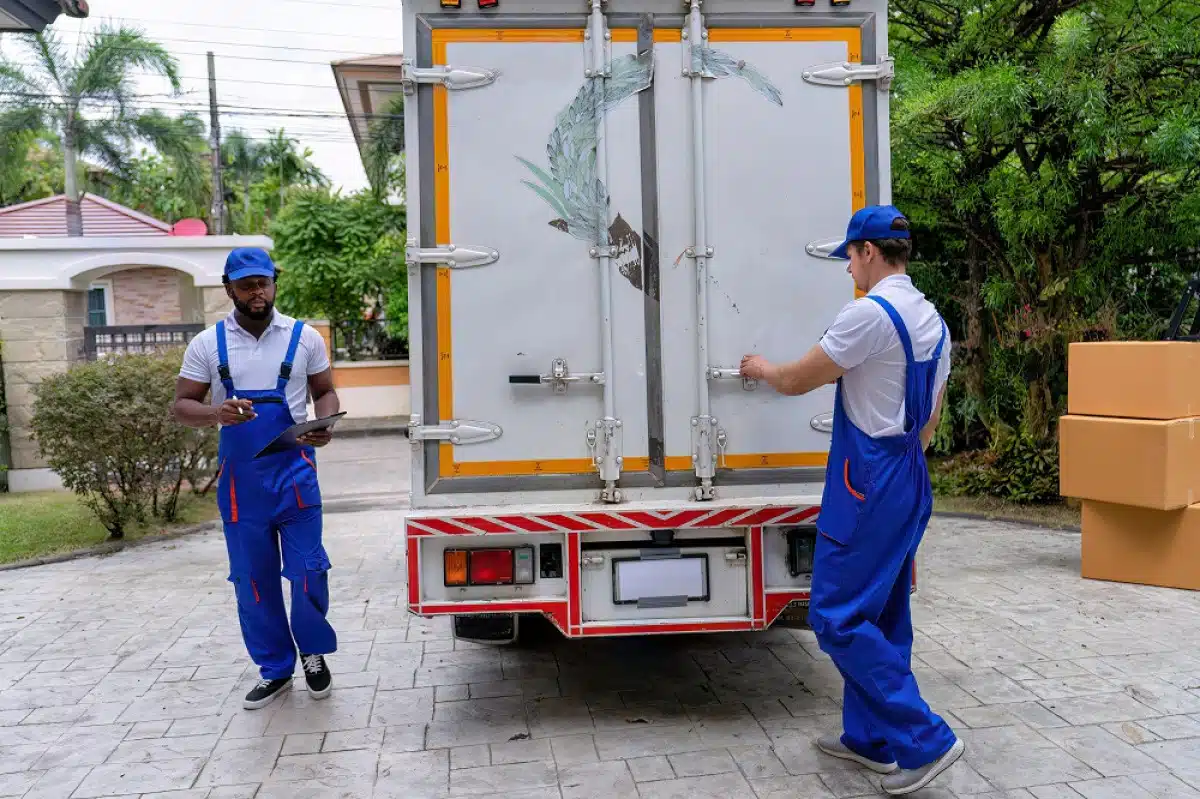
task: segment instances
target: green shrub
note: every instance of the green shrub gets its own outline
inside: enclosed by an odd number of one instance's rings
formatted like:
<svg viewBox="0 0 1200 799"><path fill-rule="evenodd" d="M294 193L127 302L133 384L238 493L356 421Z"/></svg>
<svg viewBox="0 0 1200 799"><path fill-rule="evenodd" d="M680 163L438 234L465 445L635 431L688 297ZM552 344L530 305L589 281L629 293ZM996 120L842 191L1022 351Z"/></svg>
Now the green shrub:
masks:
<svg viewBox="0 0 1200 799"><path fill-rule="evenodd" d="M968 453L943 460L931 466L931 479L936 492L952 496L988 496L1021 503L1049 503L1061 501L1059 493L1059 459L1057 443L1042 444L1027 436L1013 435L986 451Z"/></svg>
<svg viewBox="0 0 1200 799"><path fill-rule="evenodd" d="M32 420L33 436L52 470L95 512L114 539L122 537L125 526L132 521L145 522L149 516L173 522L177 512L179 495L186 483L197 495L208 491L215 466L217 441L216 431L185 428L174 421L170 413L182 352L177 350L158 354L128 355L81 364L64 373L47 378L37 387Z"/></svg>

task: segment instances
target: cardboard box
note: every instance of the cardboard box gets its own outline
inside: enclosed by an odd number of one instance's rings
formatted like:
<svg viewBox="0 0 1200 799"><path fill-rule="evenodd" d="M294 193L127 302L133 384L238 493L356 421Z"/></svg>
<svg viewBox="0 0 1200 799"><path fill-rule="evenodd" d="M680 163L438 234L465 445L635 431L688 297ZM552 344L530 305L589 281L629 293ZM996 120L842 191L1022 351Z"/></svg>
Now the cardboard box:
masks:
<svg viewBox="0 0 1200 799"><path fill-rule="evenodd" d="M1200 501L1200 442L1196 419L1159 421L1078 416L1065 416L1060 419L1060 493L1067 497L1160 510L1180 509Z"/></svg>
<svg viewBox="0 0 1200 799"><path fill-rule="evenodd" d="M1200 342L1097 342L1070 344L1068 352L1068 414L1167 420L1200 416Z"/></svg>
<svg viewBox="0 0 1200 799"><path fill-rule="evenodd" d="M1174 511L1156 511L1102 503L1084 502L1082 520L1082 574L1084 578L1196 590L1200 589L1200 505Z"/></svg>

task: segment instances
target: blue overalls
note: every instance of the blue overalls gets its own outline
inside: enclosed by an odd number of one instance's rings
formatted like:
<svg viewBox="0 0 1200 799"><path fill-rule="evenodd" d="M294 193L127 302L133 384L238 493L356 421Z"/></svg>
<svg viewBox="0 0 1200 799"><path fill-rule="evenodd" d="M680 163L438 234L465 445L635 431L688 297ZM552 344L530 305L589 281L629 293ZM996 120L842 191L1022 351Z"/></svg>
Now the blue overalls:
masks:
<svg viewBox="0 0 1200 799"><path fill-rule="evenodd" d="M326 618L329 602L327 570L331 567L321 540L322 525L321 502L313 447L294 449L255 459L256 453L294 423L285 392L303 329L303 321L296 321L274 390L236 391L230 373L225 322L216 325L220 378L228 397L252 400L256 419L220 430L218 498L230 563L230 581L234 584L240 624L245 644L263 679L281 679L294 674L297 645L302 654L328 654L336 651L336 635ZM291 583L291 619L290 632L280 576L282 544L282 573Z"/></svg>
<svg viewBox="0 0 1200 799"><path fill-rule="evenodd" d="M932 415L937 366L946 337L945 325L931 360L916 362L907 328L894 307L880 296L867 295L887 312L902 342L906 360L906 433L874 439L854 426L843 409L842 380L838 381L832 438L815 549L809 619L820 646L830 656L845 678L842 743L862 756L881 763L897 762L904 769L920 768L947 753L957 739L947 724L922 700L911 667L913 635L909 602L915 555L932 511L932 492L919 433Z"/></svg>

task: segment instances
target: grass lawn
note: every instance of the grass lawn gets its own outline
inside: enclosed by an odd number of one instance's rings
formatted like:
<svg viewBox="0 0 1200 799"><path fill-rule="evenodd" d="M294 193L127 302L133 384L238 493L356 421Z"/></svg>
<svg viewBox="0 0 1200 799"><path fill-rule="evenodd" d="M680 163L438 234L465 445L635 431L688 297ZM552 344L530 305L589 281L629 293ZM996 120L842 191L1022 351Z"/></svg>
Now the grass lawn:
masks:
<svg viewBox="0 0 1200 799"><path fill-rule="evenodd" d="M108 533L91 512L75 495L67 492L38 492L25 494L0 494L0 564L95 547L108 541ZM211 520L219 517L214 496L203 498L181 497L179 519L175 525L151 524L140 528L126 530L124 540L128 542L163 535L182 525Z"/></svg>
<svg viewBox="0 0 1200 799"><path fill-rule="evenodd" d="M1050 528L1078 528L1081 521L1081 512L1079 507L1065 504L1049 505L1021 505L997 499L969 497L951 497L935 496L935 512L963 513L981 516L989 519L1033 524Z"/></svg>

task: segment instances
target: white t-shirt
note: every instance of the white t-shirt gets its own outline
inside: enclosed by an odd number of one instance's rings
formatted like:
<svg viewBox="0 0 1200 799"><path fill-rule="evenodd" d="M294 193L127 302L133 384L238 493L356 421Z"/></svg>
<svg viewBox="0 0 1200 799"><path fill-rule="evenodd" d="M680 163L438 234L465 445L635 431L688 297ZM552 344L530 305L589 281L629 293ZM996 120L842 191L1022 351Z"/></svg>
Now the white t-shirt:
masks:
<svg viewBox="0 0 1200 799"><path fill-rule="evenodd" d="M844 409L849 419L857 428L873 438L902 434L905 426L905 394L906 360L902 342L887 312L876 302L864 297L845 305L820 341L821 347L832 360L845 370L842 387ZM893 275L879 282L868 294L882 297L893 306L905 323L917 362L929 360L942 334L943 324L935 308L913 284L907 275ZM948 330L937 368L933 405L945 386L950 372L950 340Z"/></svg>
<svg viewBox="0 0 1200 799"><path fill-rule="evenodd" d="M286 355L295 319L275 311L270 325L260 338L256 338L239 326L232 311L225 320L227 346L232 382L236 390L267 390L276 387L281 365ZM329 369L330 365L323 338L313 327L305 324L297 349L290 378L285 391L292 418L297 424L307 420L307 377ZM225 402L226 393L218 372L219 361L216 330L215 325L204 330L188 344L179 376L187 379L211 385L211 404L215 406Z"/></svg>

